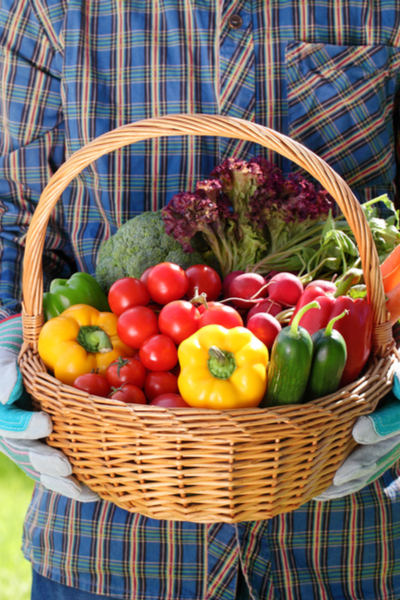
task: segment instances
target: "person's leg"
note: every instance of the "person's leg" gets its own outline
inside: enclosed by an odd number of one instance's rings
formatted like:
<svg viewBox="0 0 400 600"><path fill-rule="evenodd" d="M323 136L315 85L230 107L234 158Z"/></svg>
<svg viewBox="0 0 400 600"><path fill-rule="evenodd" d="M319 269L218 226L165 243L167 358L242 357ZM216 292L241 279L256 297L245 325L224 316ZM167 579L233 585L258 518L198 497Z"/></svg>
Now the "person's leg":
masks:
<svg viewBox="0 0 400 600"><path fill-rule="evenodd" d="M237 586L235 600L251 600L251 598L248 586L245 579L242 569L239 562L238 575Z"/></svg>
<svg viewBox="0 0 400 600"><path fill-rule="evenodd" d="M95 594L70 587L44 577L32 569L32 583L31 600L104 600L107 598L113 600L113 598L107 596Z"/></svg>
<svg viewBox="0 0 400 600"><path fill-rule="evenodd" d="M31 600L105 600L106 597L110 600L114 598L106 596L95 594L67 586L46 578L32 570L32 585ZM251 600L250 593L241 568L239 566L237 588L235 600Z"/></svg>

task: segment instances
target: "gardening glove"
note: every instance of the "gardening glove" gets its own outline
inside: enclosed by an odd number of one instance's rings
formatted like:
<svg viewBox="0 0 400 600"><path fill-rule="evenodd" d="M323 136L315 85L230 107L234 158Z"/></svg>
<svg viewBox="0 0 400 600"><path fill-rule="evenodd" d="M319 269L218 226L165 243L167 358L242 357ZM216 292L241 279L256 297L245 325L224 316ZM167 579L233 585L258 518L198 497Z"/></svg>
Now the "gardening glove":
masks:
<svg viewBox="0 0 400 600"><path fill-rule="evenodd" d="M359 417L353 429L353 437L360 446L347 458L335 474L332 485L325 491L313 499L317 501L324 501L344 497L360 490L377 479L400 458L400 365L395 372L393 389L383 400L379 408L370 415Z"/></svg>
<svg viewBox="0 0 400 600"><path fill-rule="evenodd" d="M0 395L0 450L23 469L30 477L47 488L70 498L84 502L92 502L99 499L98 494L76 480L72 475L72 467L67 457L60 451L51 447L40 441L52 432L52 423L50 417L45 412L33 412L30 399L24 388L21 374L17 362L18 355L22 342L22 324L20 316L15 316L0 322L0 374L1 378Z"/></svg>

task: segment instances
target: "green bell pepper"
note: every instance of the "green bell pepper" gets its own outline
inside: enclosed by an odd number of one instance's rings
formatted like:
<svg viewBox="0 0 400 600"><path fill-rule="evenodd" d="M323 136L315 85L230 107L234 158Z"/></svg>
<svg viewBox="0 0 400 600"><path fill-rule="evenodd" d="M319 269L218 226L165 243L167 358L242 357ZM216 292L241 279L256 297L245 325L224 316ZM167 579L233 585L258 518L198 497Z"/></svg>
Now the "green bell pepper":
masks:
<svg viewBox="0 0 400 600"><path fill-rule="evenodd" d="M83 272L77 272L68 279L55 279L51 282L49 292L44 293L43 298L43 302L44 316L46 321L61 314L64 310L73 305L80 304L87 304L101 311L110 311L110 309L107 298L100 285L95 278L88 274Z"/></svg>

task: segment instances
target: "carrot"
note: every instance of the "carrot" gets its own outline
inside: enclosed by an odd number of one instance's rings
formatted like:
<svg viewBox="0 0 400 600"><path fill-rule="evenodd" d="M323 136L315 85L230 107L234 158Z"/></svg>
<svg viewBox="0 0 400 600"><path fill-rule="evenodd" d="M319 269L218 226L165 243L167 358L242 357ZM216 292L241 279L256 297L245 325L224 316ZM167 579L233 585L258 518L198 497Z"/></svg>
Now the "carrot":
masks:
<svg viewBox="0 0 400 600"><path fill-rule="evenodd" d="M400 244L398 244L386 258L381 265L381 270L383 277L389 273L399 266L400 262Z"/></svg>
<svg viewBox="0 0 400 600"><path fill-rule="evenodd" d="M385 293L387 293L393 289L399 282L400 284L400 265L399 263L399 267L388 274L387 276L383 277L383 285Z"/></svg>
<svg viewBox="0 0 400 600"><path fill-rule="evenodd" d="M383 281L384 290L386 294L389 292L400 283L400 245L399 243L381 265L380 267Z"/></svg>
<svg viewBox="0 0 400 600"><path fill-rule="evenodd" d="M400 318L400 282L396 286L386 293L387 298L386 303L386 307L390 314L390 320L393 326Z"/></svg>

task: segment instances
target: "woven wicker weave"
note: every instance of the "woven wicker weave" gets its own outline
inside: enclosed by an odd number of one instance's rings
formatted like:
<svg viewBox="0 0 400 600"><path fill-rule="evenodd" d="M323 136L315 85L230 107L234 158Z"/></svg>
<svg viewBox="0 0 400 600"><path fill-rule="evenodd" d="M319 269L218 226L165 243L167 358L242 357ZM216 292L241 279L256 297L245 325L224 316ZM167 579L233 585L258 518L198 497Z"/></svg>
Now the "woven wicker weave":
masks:
<svg viewBox="0 0 400 600"><path fill-rule="evenodd" d="M393 350L392 332L387 314L378 258L369 227L358 203L348 186L324 161L295 141L265 127L239 119L217 116L175 115L141 121L121 127L98 138L72 155L50 180L42 195L28 231L23 274L23 325L24 343L20 356L20 366L26 387L35 399L35 405L51 415L55 429L47 440L49 445L62 449L72 462L74 474L102 497L129 511L141 513L155 518L199 522L234 522L265 519L295 509L328 487L336 470L355 445L350 431L359 415L370 413L391 387L397 358ZM222 411L194 409L169 409L139 405L127 405L122 402L92 396L61 383L48 373L37 353L37 341L43 323L42 302L42 253L49 216L64 189L85 167L104 154L141 140L176 135L207 135L242 139L265 146L292 160L314 176L337 201L357 240L374 321L373 356L368 370L362 378L336 393L311 403L266 409L245 409Z"/></svg>

